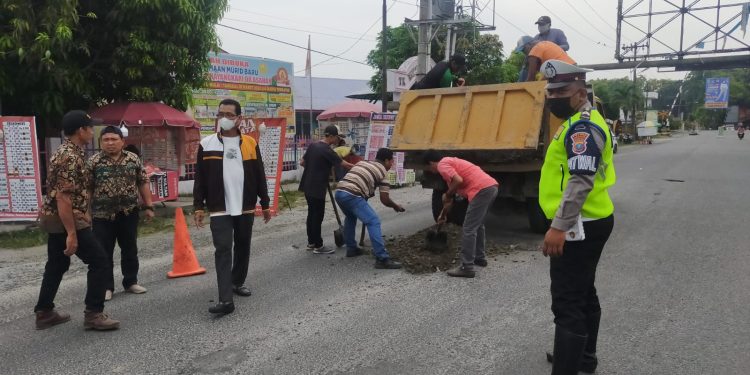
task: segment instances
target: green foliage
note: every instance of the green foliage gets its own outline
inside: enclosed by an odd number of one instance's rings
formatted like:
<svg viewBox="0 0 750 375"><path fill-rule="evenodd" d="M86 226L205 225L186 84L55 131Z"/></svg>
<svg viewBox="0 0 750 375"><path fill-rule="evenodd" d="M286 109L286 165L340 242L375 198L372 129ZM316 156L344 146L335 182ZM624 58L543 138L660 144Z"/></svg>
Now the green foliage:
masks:
<svg viewBox="0 0 750 375"><path fill-rule="evenodd" d="M457 52L465 54L467 61L467 70L465 77L467 84L474 85L502 83L503 74L502 70L503 58L503 45L498 35L492 34L484 34L470 40L462 37L462 43L457 43Z"/></svg>
<svg viewBox="0 0 750 375"><path fill-rule="evenodd" d="M204 85L208 68L207 54L218 46L218 39L214 27L227 8L228 0L53 0L42 2L23 0L4 0L0 6L0 95L4 113L35 115L43 122L53 123L66 111L73 108L88 108L97 103L118 100L161 101L184 110L189 104L191 90Z"/></svg>
<svg viewBox="0 0 750 375"><path fill-rule="evenodd" d="M506 83L517 82L522 68L525 60L525 54L518 52L513 52L503 63L501 69L502 79L502 83Z"/></svg>
<svg viewBox="0 0 750 375"><path fill-rule="evenodd" d="M746 107L750 107L750 88L747 83L750 82L750 69L732 69L730 70L706 71L698 71L689 73L685 81L683 88L683 103L685 112L690 114L690 119L696 121L706 128L716 128L723 123L726 116L726 110L716 109L708 109L704 108L705 100L705 84L707 78L724 77L730 77L729 100L729 106L737 105Z"/></svg>
<svg viewBox="0 0 750 375"><path fill-rule="evenodd" d="M592 80L595 95L599 97L604 103L607 117L613 119L619 118L620 109L626 116L631 113L634 106L636 107L636 111L643 109L644 102L643 91L645 80L643 77L639 77L634 85L632 79L623 78L610 80L604 79L596 80Z"/></svg>

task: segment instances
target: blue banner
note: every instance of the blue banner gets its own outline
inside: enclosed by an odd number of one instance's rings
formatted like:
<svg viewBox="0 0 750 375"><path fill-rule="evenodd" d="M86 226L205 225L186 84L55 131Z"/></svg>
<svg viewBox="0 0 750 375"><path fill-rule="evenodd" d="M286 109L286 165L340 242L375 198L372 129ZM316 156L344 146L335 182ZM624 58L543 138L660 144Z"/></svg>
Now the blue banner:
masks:
<svg viewBox="0 0 750 375"><path fill-rule="evenodd" d="M709 78L706 80L705 103L705 108L716 109L723 109L728 107L729 97L729 77L721 77L719 78Z"/></svg>

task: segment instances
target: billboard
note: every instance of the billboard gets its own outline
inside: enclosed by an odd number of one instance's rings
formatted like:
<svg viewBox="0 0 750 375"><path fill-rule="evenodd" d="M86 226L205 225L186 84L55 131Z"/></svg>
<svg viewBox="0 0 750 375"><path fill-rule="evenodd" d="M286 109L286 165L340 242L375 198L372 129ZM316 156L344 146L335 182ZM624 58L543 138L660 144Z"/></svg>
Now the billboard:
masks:
<svg viewBox="0 0 750 375"><path fill-rule="evenodd" d="M215 133L215 119L219 102L224 99L231 98L236 100L242 105L242 115L249 119L272 118L285 118L287 126L286 133L293 134L295 130L295 118L292 89L293 79L293 67L292 63L268 59L221 53L215 54L209 54L210 68L209 72L210 80L208 87L193 91L193 102L194 118L201 123L201 132L203 136Z"/></svg>
<svg viewBox="0 0 750 375"><path fill-rule="evenodd" d="M710 78L706 79L705 102L705 108L714 109L724 109L728 107L729 95L729 77L720 77L718 78Z"/></svg>

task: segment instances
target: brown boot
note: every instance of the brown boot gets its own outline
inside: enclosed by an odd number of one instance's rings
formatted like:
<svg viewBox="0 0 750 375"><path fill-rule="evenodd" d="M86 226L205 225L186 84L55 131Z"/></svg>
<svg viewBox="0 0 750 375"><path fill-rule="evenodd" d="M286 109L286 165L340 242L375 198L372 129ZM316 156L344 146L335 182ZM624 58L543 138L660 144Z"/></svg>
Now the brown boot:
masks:
<svg viewBox="0 0 750 375"><path fill-rule="evenodd" d="M49 328L53 326L67 322L71 319L69 314L58 312L53 309L51 310L41 310L36 312L36 329L41 330Z"/></svg>
<svg viewBox="0 0 750 375"><path fill-rule="evenodd" d="M84 328L102 331L109 330L114 330L119 328L119 324L120 322L109 317L109 315L103 312L99 312L85 311Z"/></svg>
<svg viewBox="0 0 750 375"><path fill-rule="evenodd" d="M455 277L474 278L475 276L475 271L470 269L468 269L464 266L457 266L447 271L448 276Z"/></svg>

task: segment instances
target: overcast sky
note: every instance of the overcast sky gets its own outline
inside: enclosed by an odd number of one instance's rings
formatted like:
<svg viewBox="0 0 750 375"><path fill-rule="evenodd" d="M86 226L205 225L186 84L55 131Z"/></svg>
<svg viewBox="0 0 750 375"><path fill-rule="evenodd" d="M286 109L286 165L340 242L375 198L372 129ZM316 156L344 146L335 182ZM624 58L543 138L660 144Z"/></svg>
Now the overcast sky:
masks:
<svg viewBox="0 0 750 375"><path fill-rule="evenodd" d="M381 27L382 0L230 0L230 9L222 20L223 24L301 46L306 46L308 35L312 37L312 48L317 50L363 63L367 54L375 45L375 38ZM579 64L586 64L614 62L616 29L617 0L496 0L494 13L492 0L477 0L480 11L478 19L487 24L494 22L497 29L491 32L497 34L505 45L504 52L508 54L522 34L537 34L535 22L540 15L549 15L552 19L552 27L564 30L571 46L569 53ZM275 59L292 62L297 75L304 75L306 51L248 34L218 26L217 29L224 49L231 53ZM369 79L373 73L373 68L355 62L332 59L313 52L312 57L314 77ZM387 0L389 26L398 26L407 18L418 19L418 0ZM688 46L710 32L710 28L689 16L685 24L689 31L685 42ZM679 42L679 22L674 22L655 35L666 44L675 48ZM685 73L659 73L654 68L642 73L650 78L664 78L681 79ZM641 38L643 34L626 25L623 30L623 43L631 43ZM617 78L632 74L625 70L593 73L593 78ZM740 12L740 7L728 7L720 17L723 21ZM705 11L696 15L715 22L716 11ZM669 5L664 0L654 0L655 10L668 9ZM666 15L653 18L653 25L662 24L670 17ZM743 38L740 30L732 34L750 45L750 33ZM645 30L648 21L644 18L631 20ZM648 1L644 2L630 14L647 11ZM698 6L715 5L718 0L700 0ZM652 46L655 52L665 51L665 47L653 41ZM740 3L744 0L722 0L723 4ZM730 39L726 48L740 46ZM624 0L625 8L638 1ZM713 38L710 44L706 43L706 48L713 48Z"/></svg>

